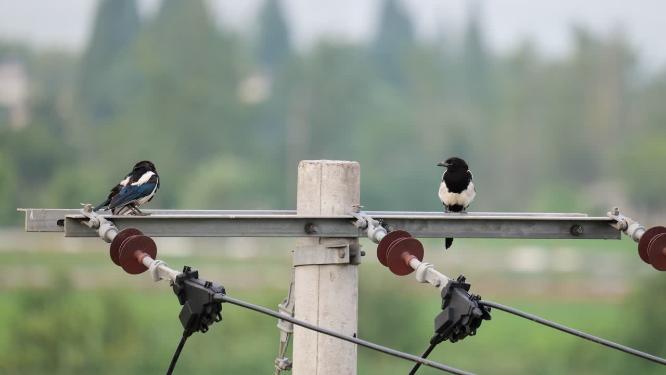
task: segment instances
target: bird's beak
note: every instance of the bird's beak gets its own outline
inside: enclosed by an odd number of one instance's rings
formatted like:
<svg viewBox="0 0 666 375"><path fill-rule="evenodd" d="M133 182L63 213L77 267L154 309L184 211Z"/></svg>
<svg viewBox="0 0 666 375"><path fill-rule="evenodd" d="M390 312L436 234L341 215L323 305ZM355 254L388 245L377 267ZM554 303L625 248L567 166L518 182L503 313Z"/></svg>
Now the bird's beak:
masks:
<svg viewBox="0 0 666 375"><path fill-rule="evenodd" d="M447 167L448 169L449 165L449 164L445 162L439 162L438 161L437 166L443 167Z"/></svg>

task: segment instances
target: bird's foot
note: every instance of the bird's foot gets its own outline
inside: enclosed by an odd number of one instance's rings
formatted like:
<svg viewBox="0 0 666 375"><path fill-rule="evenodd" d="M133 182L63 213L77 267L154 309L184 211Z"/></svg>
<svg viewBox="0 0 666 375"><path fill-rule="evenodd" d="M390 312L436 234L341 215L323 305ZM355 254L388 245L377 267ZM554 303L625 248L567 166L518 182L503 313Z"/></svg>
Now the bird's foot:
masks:
<svg viewBox="0 0 666 375"><path fill-rule="evenodd" d="M130 209L133 214L133 215L138 216L147 216L151 215L149 213L145 213L142 211L137 207L132 206Z"/></svg>
<svg viewBox="0 0 666 375"><path fill-rule="evenodd" d="M135 206L129 206L130 212L135 216L147 216L149 215L145 213Z"/></svg>

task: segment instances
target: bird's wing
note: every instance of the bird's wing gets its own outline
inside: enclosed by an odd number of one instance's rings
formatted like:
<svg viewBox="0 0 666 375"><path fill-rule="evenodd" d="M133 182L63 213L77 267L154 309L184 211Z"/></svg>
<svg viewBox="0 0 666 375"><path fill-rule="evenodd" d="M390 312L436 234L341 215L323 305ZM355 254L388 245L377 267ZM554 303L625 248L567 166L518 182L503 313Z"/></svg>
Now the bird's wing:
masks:
<svg viewBox="0 0 666 375"><path fill-rule="evenodd" d="M109 209L123 206L143 197L147 196L153 192L156 187L156 183L148 182L140 185L129 185L125 187L116 195L112 198L109 204Z"/></svg>
<svg viewBox="0 0 666 375"><path fill-rule="evenodd" d="M470 184L473 179L473 177L472 172L468 170L467 172L468 172L470 179ZM475 193L476 193L475 183L474 185L472 182L472 186Z"/></svg>
<svg viewBox="0 0 666 375"><path fill-rule="evenodd" d="M116 196L120 191L124 185L122 185L122 180L121 183L113 187L108 195L106 200L98 205L92 210L96 211L109 205L109 204L115 195Z"/></svg>

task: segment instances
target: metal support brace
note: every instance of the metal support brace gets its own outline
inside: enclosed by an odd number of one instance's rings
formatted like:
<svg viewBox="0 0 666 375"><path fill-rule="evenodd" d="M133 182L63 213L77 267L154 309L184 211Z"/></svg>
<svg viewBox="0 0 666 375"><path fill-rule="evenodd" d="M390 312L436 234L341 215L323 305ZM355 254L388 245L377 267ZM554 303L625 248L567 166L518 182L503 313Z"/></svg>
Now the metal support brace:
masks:
<svg viewBox="0 0 666 375"><path fill-rule="evenodd" d="M92 229L97 229L98 234L101 239L108 243L111 243L117 234L118 230L116 226L111 222L107 220L103 217L97 214L93 209L92 205L88 204L84 204L81 210L82 215L88 218L88 221L84 222L84 224Z"/></svg>
<svg viewBox="0 0 666 375"><path fill-rule="evenodd" d="M646 230L644 226L632 219L623 215L620 211L618 207L614 207L611 211L607 213L607 216L616 221L611 226L623 232L633 240L638 243Z"/></svg>
<svg viewBox="0 0 666 375"><path fill-rule="evenodd" d="M297 246L294 251L293 262L293 266L310 265L343 264L349 264L350 262L351 251L350 250L351 246L346 242L335 240L329 243L316 245L305 245Z"/></svg>
<svg viewBox="0 0 666 375"><path fill-rule="evenodd" d="M353 224L360 229L365 230L368 238L375 243L379 243L387 234L387 230L383 227L381 222L373 218L366 213L358 210L362 206L356 206L350 214L357 219Z"/></svg>
<svg viewBox="0 0 666 375"><path fill-rule="evenodd" d="M290 371L292 367L292 361L287 356L287 351L290 339L293 332L293 323L282 320L278 320L277 326L280 331L279 347L277 356L274 363L275 365L275 375L279 375L284 371ZM287 297L278 306L279 312L292 317L294 316L294 299L293 295L294 281L294 272L292 267L292 274Z"/></svg>

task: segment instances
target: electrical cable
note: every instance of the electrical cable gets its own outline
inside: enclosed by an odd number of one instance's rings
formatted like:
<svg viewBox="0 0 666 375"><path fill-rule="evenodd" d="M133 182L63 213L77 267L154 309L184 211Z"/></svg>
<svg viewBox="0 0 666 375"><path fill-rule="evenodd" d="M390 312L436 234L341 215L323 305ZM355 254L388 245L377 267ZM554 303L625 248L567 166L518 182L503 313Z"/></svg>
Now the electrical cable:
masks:
<svg viewBox="0 0 666 375"><path fill-rule="evenodd" d="M285 320L302 327L349 342L396 357L418 363L443 371L453 374L462 375L470 375L471 373L419 357L411 354L405 353L354 337L345 335L323 328L314 325L274 311L270 309L230 297L225 294L216 294L214 298L219 301L226 302L280 319Z"/></svg>
<svg viewBox="0 0 666 375"><path fill-rule="evenodd" d="M167 371L166 375L171 375L179 358L181 352L186 342L188 336L186 331L184 331L176 350L173 355L170 365Z"/></svg>
<svg viewBox="0 0 666 375"><path fill-rule="evenodd" d="M548 320L495 302L484 300L480 300L479 304L485 305L532 321L558 330L598 344L614 349L663 365L666 365L666 359L655 356L617 343L601 338L582 332Z"/></svg>
<svg viewBox="0 0 666 375"><path fill-rule="evenodd" d="M426 350L425 350L421 356L421 358L426 359L429 355L434 349L437 345L439 343L432 341L431 342L429 346ZM416 363L411 370L408 375L415 375L421 365L421 363Z"/></svg>

